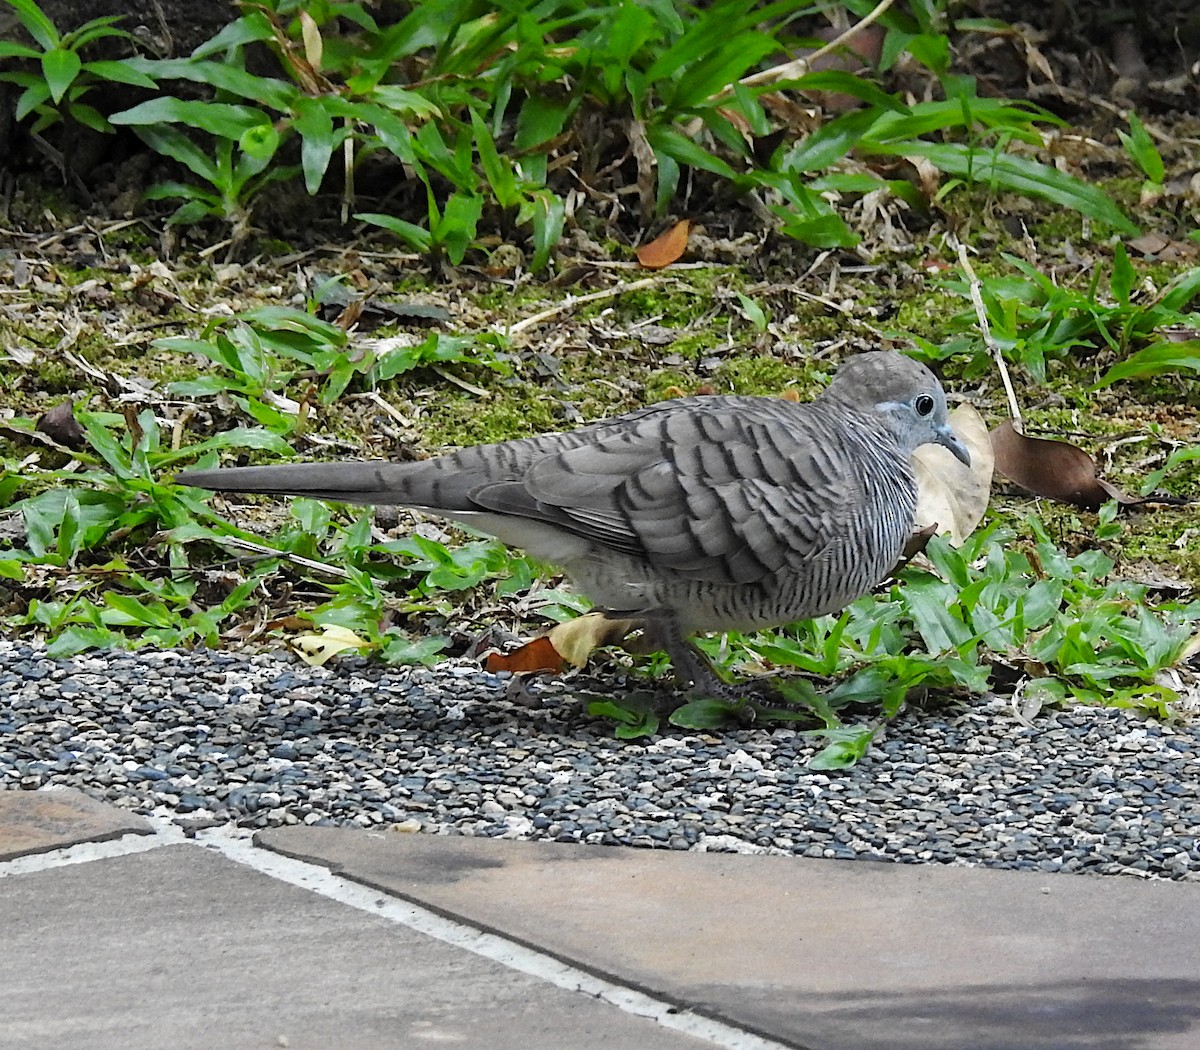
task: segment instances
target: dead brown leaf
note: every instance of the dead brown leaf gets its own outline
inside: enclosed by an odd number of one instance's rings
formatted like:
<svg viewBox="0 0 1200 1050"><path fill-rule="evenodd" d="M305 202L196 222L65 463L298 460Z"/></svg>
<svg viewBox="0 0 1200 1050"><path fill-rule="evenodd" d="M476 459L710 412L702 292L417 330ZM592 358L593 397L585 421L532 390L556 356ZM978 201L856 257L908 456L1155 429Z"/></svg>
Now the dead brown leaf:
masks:
<svg viewBox="0 0 1200 1050"><path fill-rule="evenodd" d="M691 225L690 220L684 219L679 222L655 239L637 249L636 256L642 267L653 270L661 269L680 259L686 249Z"/></svg>
<svg viewBox="0 0 1200 1050"><path fill-rule="evenodd" d="M49 410L37 421L36 429L62 446L77 451L87 446L85 431L74 416L74 401L68 398Z"/></svg>
<svg viewBox="0 0 1200 1050"><path fill-rule="evenodd" d="M991 431L991 442L995 455L995 469L1023 488L1035 494L1089 510L1097 510L1111 498L1125 505L1136 505L1146 501L1129 495L1110 483L1098 477L1095 460L1080 448L1064 441L1028 437L1017 432L1010 421L1006 421Z"/></svg>

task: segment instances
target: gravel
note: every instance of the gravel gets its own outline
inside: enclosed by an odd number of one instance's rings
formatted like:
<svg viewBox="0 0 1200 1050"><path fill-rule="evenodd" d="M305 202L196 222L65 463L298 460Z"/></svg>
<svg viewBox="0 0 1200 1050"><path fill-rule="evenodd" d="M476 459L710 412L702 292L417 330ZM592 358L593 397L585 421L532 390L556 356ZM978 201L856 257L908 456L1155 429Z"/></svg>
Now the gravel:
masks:
<svg viewBox="0 0 1200 1050"><path fill-rule="evenodd" d="M1200 881L1200 725L1164 725L1124 711L1080 708L1044 713L1028 726L998 702L938 713L914 709L898 719L855 769L831 774L805 768L821 743L790 728L749 727L715 734L674 731L638 743L615 740L608 724L589 718L577 693L621 690L621 681L572 680L531 708L506 700L503 678L454 661L427 668L387 668L353 657L330 669L312 669L286 655L191 651L106 652L53 661L37 646L0 641L0 790L71 786L126 809L175 819L188 829L227 821L254 828L292 824L327 825L719 851L768 852L906 862L953 863Z"/></svg>

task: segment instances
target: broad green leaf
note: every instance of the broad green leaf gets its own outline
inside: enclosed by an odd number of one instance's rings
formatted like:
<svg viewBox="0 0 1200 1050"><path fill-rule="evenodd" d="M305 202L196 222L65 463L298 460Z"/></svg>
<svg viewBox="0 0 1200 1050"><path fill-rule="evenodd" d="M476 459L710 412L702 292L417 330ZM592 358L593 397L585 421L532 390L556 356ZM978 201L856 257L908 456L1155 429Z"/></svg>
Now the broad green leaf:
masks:
<svg viewBox="0 0 1200 1050"><path fill-rule="evenodd" d="M531 269L536 272L543 268L549 260L551 251L561 240L565 215L565 204L559 196L546 190L537 193L532 203L533 212L532 216L535 252L531 264Z"/></svg>
<svg viewBox="0 0 1200 1050"><path fill-rule="evenodd" d="M852 96L882 110L910 114L912 110L896 96L884 91L871 81L862 76L839 70L811 72L793 80L776 82L771 85L771 91L790 89L836 93Z"/></svg>
<svg viewBox="0 0 1200 1050"><path fill-rule="evenodd" d="M830 739L829 743L806 764L808 769L823 770L845 769L852 766L868 751L877 728L873 726L832 728L808 731L804 735Z"/></svg>
<svg viewBox="0 0 1200 1050"><path fill-rule="evenodd" d="M438 636L423 636L419 638L409 638L394 631L389 631L386 636L387 640L379 652L379 656L387 664L416 664L431 665L437 663L450 643L449 638Z"/></svg>
<svg viewBox="0 0 1200 1050"><path fill-rule="evenodd" d="M172 612L159 602L144 602L132 596L109 590L103 594L104 605L116 615L102 614L102 621L109 626L146 626L169 627L174 626L177 618Z"/></svg>
<svg viewBox="0 0 1200 1050"><path fill-rule="evenodd" d="M100 133L110 133L114 130L105 118L93 107L84 103L69 103L66 108L68 113L73 120Z"/></svg>
<svg viewBox="0 0 1200 1050"><path fill-rule="evenodd" d="M485 177L498 204L503 208L513 207L520 201L520 195L517 190L511 164L506 157L501 157L497 150L491 134L486 124L475 109L471 110L471 119L475 137L475 145Z"/></svg>
<svg viewBox="0 0 1200 1050"><path fill-rule="evenodd" d="M306 190L311 195L315 195L320 189L334 149L346 136L335 131L333 120L328 110L321 105L321 100L305 98L298 101L296 107L298 113L292 125L301 136L301 154Z"/></svg>
<svg viewBox="0 0 1200 1050"><path fill-rule="evenodd" d="M826 168L849 153L858 143L866 132L876 122L878 115L875 111L868 109L850 112L829 122L795 145L784 157L780 166L783 171L802 172L820 170Z"/></svg>
<svg viewBox="0 0 1200 1050"><path fill-rule="evenodd" d="M274 40L275 30L267 16L259 11L251 11L227 25L216 35L197 46L190 54L193 61L239 48L248 43Z"/></svg>
<svg viewBox="0 0 1200 1050"><path fill-rule="evenodd" d="M1114 297L1120 305L1128 307L1132 291L1136 281L1136 276L1124 246L1119 240L1114 247L1114 256L1113 271L1110 286Z"/></svg>
<svg viewBox="0 0 1200 1050"><path fill-rule="evenodd" d="M64 564L72 565L83 544L84 533L79 502L74 492L68 489L64 494L62 516L59 526L56 546L57 552Z"/></svg>
<svg viewBox="0 0 1200 1050"><path fill-rule="evenodd" d="M1124 234L1137 235L1139 229L1104 192L1050 166L1018 156L987 150L974 150L960 143L936 143L912 141L896 143L866 142L861 145L870 152L924 156L943 172L979 183L988 183L1029 196L1038 197L1079 212Z"/></svg>
<svg viewBox="0 0 1200 1050"><path fill-rule="evenodd" d="M29 114L50 100L50 89L47 83L39 79L28 87L18 99L13 114L18 122L22 120Z"/></svg>
<svg viewBox="0 0 1200 1050"><path fill-rule="evenodd" d="M421 252L428 252L432 244L432 235L428 230L407 221L388 215L377 213L356 213L354 217L359 220L379 226L391 232Z"/></svg>
<svg viewBox="0 0 1200 1050"><path fill-rule="evenodd" d="M1165 341L1152 344L1109 369L1096 385L1096 388L1104 387L1121 380L1132 378L1141 378L1165 372L1182 371L1200 372L1200 340L1193 339L1177 342Z"/></svg>
<svg viewBox="0 0 1200 1050"><path fill-rule="evenodd" d="M571 108L568 103L545 94L534 94L525 100L518 115L514 146L518 151L526 151L548 143L561 133Z"/></svg>
<svg viewBox="0 0 1200 1050"><path fill-rule="evenodd" d="M270 118L261 110L247 106L179 99L171 95L150 100L113 115L109 119L115 125L143 126L148 130L156 130L162 124L181 123L236 142L249 130L258 126L271 124Z"/></svg>
<svg viewBox="0 0 1200 1050"><path fill-rule="evenodd" d="M646 129L647 138L651 146L656 152L665 154L682 164L714 173L725 178L734 178L733 169L723 160L706 151L687 136L672 128L660 125L652 125Z"/></svg>
<svg viewBox="0 0 1200 1050"><path fill-rule="evenodd" d="M153 150L180 163L194 174L215 186L221 181L221 174L217 172L216 162L195 143L177 128L166 125L151 124L137 128L138 137Z"/></svg>
<svg viewBox="0 0 1200 1050"><path fill-rule="evenodd" d="M278 79L256 76L236 66L221 62L187 59L150 60L135 57L124 61L158 80L179 79L206 84L281 113L289 112L301 93L294 85ZM199 102L199 105L216 104Z"/></svg>
<svg viewBox="0 0 1200 1050"><path fill-rule="evenodd" d="M57 104L61 102L64 95L82 68L81 60L75 51L56 48L48 51L42 57L42 67L53 101Z"/></svg>
<svg viewBox="0 0 1200 1050"><path fill-rule="evenodd" d="M158 88L157 82L143 71L135 68L126 61L93 61L82 64L84 70L102 79L150 89Z"/></svg>
<svg viewBox="0 0 1200 1050"><path fill-rule="evenodd" d="M106 648L111 646L121 638L118 634L105 628L72 625L67 627L46 644L47 656L51 659L64 659L92 648Z"/></svg>
<svg viewBox="0 0 1200 1050"><path fill-rule="evenodd" d="M632 739L655 734L659 726L659 717L650 706L628 707L621 706L612 701L593 701L588 704L588 713L594 717L605 717L617 721L618 725L614 734L621 739Z"/></svg>
<svg viewBox="0 0 1200 1050"><path fill-rule="evenodd" d="M684 728L699 729L718 728L728 723L736 714L742 705L733 702L711 698L702 698L687 703L672 711L668 720L671 724Z"/></svg>
<svg viewBox="0 0 1200 1050"><path fill-rule="evenodd" d="M57 47L60 41L60 36L56 27L34 0L6 0L9 6L14 9L20 22L43 50L48 51Z"/></svg>
<svg viewBox="0 0 1200 1050"><path fill-rule="evenodd" d="M1150 182L1161 185L1165 175L1164 162L1153 141L1135 112L1130 111L1129 116L1130 131L1128 135L1118 129L1117 134L1129 154Z"/></svg>
<svg viewBox="0 0 1200 1050"><path fill-rule="evenodd" d="M40 59L42 52L28 46L10 41L0 40L0 58L8 58L12 57L19 58Z"/></svg>
<svg viewBox="0 0 1200 1050"><path fill-rule="evenodd" d="M480 195L454 192L447 201L442 217L437 225L436 240L444 246L447 257L453 265L460 265L468 248L474 242L477 224L482 213L483 199Z"/></svg>
<svg viewBox="0 0 1200 1050"><path fill-rule="evenodd" d="M275 155L280 143L280 136L274 125L267 123L261 123L248 128L242 133L238 140L239 149L248 156L260 161L268 161Z"/></svg>
<svg viewBox="0 0 1200 1050"><path fill-rule="evenodd" d="M184 459L190 459L209 451L227 449L253 449L269 451L279 455L290 455L293 451L290 445L277 435L261 428L239 427L218 434L204 441L176 450L165 451L158 456L159 465L166 466Z"/></svg>

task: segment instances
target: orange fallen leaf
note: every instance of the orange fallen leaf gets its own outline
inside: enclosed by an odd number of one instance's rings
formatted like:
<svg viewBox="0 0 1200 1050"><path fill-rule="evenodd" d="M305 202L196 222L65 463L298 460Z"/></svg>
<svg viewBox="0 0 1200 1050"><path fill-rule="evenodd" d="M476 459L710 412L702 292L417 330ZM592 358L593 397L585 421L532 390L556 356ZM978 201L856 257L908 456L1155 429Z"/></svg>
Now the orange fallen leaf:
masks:
<svg viewBox="0 0 1200 1050"><path fill-rule="evenodd" d="M548 636L541 636L508 653L488 653L486 660L486 668L489 672L508 671L516 673L547 672L557 674L562 672L566 662L556 649Z"/></svg>
<svg viewBox="0 0 1200 1050"><path fill-rule="evenodd" d="M507 670L516 673L561 673L568 664L582 669L593 651L601 646L619 644L634 630L642 625L638 620L611 618L601 612L591 612L556 625L547 633L506 654L490 653L487 657L486 666L489 671Z"/></svg>
<svg viewBox="0 0 1200 1050"><path fill-rule="evenodd" d="M654 240L638 248L636 254L639 263L646 269L661 269L678 260L686 250L691 226L690 219L680 221Z"/></svg>

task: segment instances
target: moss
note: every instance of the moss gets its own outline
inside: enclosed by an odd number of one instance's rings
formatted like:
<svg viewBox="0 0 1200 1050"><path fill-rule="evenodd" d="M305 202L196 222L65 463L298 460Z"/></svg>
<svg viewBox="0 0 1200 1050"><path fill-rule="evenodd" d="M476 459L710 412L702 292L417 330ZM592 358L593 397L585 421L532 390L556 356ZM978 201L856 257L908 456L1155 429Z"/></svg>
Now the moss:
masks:
<svg viewBox="0 0 1200 1050"><path fill-rule="evenodd" d="M788 389L796 389L804 401L817 391L811 379L813 369L767 356L733 357L722 363L716 374L718 389L722 392L756 395L779 395Z"/></svg>
<svg viewBox="0 0 1200 1050"><path fill-rule="evenodd" d="M961 297L946 290L931 286L901 302L892 327L936 343L941 343L954 333L962 330L962 324L954 322L954 318L969 310L969 303Z"/></svg>

